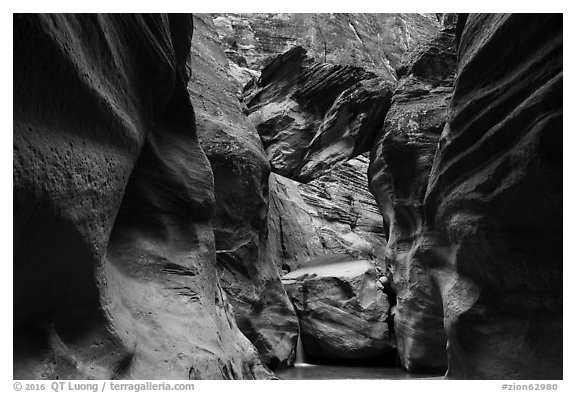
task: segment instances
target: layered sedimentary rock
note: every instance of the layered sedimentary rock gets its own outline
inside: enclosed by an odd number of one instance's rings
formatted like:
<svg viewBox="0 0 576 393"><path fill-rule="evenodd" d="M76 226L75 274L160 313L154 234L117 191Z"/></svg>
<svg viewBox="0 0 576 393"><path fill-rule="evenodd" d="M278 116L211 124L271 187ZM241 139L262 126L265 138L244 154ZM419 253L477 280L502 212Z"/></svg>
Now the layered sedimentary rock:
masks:
<svg viewBox="0 0 576 393"><path fill-rule="evenodd" d="M306 51L301 47L296 47L275 58L264 69L258 81L247 86L244 99L249 109L249 119L256 127L265 147L267 156L274 172L301 182L307 182L326 173L336 166L368 150L373 138L383 122L391 96L391 83L361 68L319 63L306 55Z"/></svg>
<svg viewBox="0 0 576 393"><path fill-rule="evenodd" d="M388 326L388 316L389 306L387 297L378 285L379 275L373 262L360 260L334 262L328 261L296 270L284 276L282 280L300 318L300 335L305 353L310 360L329 362L351 360L369 360L383 362L394 358L394 347Z"/></svg>
<svg viewBox="0 0 576 393"><path fill-rule="evenodd" d="M368 259L373 260L384 255L385 238L382 219L375 201L367 186L368 158L361 155L335 168L325 175L307 184L302 184L275 174L271 175L270 193L271 197L269 221L270 227L271 255L275 260L279 269L286 273L323 256L345 259Z"/></svg>
<svg viewBox="0 0 576 393"><path fill-rule="evenodd" d="M397 72L400 79L382 129L375 141L371 154L369 173L370 186L382 213L387 233L386 260L394 274L393 286L397 293L397 310L394 321L400 359L403 366L410 371L443 372L447 368L446 347L446 336L444 331L442 301L438 288L428 273L427 264L431 254L436 253L436 246L427 234L427 229L424 223L423 206L428 178L441 132L447 120L448 107L452 92L456 67L456 57L454 43L455 25L448 25L434 37L417 48L403 61Z"/></svg>
<svg viewBox="0 0 576 393"><path fill-rule="evenodd" d="M270 170L262 144L254 127L244 114L229 72L227 59L218 41L211 18L205 15L198 15L194 17L195 31L192 47L191 60L192 75L188 87L192 101L196 109L197 129L201 145L208 157L214 174L215 196L215 213L213 221L217 258L222 286L232 305L238 326L257 348L265 364L274 369L290 365L293 361L298 330L298 321L292 306L281 283L274 261L269 257L268 238L268 178Z"/></svg>
<svg viewBox="0 0 576 393"><path fill-rule="evenodd" d="M279 175L272 173L270 177L270 196L268 222L269 226L269 233L270 255L273 259L279 271L287 273L298 268L318 256L324 254L324 248L321 239L310 212L310 208L304 201L298 187L299 183Z"/></svg>
<svg viewBox="0 0 576 393"><path fill-rule="evenodd" d="M405 52L414 48L419 42L424 41L438 31L441 21L433 14L366 14L344 13L301 14L213 14L214 20L227 54L233 63L232 68L261 70L272 57L285 52L296 46L302 46L308 50L311 56L320 61L336 64L360 66L386 78L395 79L394 71Z"/></svg>
<svg viewBox="0 0 576 393"><path fill-rule="evenodd" d="M449 378L562 379L562 79L562 15L506 15L480 14L469 15L461 29L458 52L459 62L455 88L449 111L449 123L444 131L430 177L425 205L427 219L445 246L442 258L432 259L442 296L448 338Z"/></svg>
<svg viewBox="0 0 576 393"><path fill-rule="evenodd" d="M192 23L190 16L134 15L15 15L14 26L14 377L18 379L127 378L146 379L227 378L261 378L271 375L261 364L254 348L236 326L232 312L219 285L211 218L214 206L213 174L196 136L195 118L186 88L188 73L185 66L190 50Z"/></svg>

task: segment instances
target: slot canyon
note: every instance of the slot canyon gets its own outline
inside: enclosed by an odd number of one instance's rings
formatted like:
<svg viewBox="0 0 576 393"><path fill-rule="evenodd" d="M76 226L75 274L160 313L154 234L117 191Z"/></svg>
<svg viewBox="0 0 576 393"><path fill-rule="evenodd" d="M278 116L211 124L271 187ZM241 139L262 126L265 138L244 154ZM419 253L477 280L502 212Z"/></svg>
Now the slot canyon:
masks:
<svg viewBox="0 0 576 393"><path fill-rule="evenodd" d="M563 14L220 14L13 14L13 307L13 379L193 379L526 379L563 379Z"/></svg>

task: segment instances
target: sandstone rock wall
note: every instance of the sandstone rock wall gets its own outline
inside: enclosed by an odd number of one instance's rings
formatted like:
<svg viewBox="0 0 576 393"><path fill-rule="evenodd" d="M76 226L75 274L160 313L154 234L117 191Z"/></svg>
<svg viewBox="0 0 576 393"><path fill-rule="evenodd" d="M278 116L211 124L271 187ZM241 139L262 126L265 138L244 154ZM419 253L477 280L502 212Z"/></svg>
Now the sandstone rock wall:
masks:
<svg viewBox="0 0 576 393"><path fill-rule="evenodd" d="M191 17L183 15L14 15L14 377L18 379L130 378L141 379L269 378L253 347L238 329L216 275L216 256L211 221L214 204L213 178L209 163L197 140L194 114L186 88L192 29Z"/></svg>
<svg viewBox="0 0 576 393"><path fill-rule="evenodd" d="M454 93L449 110L449 123L443 133L430 177L425 204L426 218L445 247L442 257L435 260L435 274L442 296L448 341L449 377L461 378L532 379L562 379L562 76L562 14L472 14L467 17L460 38L458 52L459 63Z"/></svg>
<svg viewBox="0 0 576 393"><path fill-rule="evenodd" d="M328 172L336 166L368 150L388 108L391 94L391 83L358 67L344 66L319 63L306 55L306 51L301 47L296 47L275 58L263 69L262 74L256 83L249 84L245 89L244 99L248 107L250 120L255 126L264 144L267 156L274 172L301 182L308 182Z"/></svg>
<svg viewBox="0 0 576 393"><path fill-rule="evenodd" d="M317 61L343 65L359 66L391 80L397 79L394 71L405 53L424 41L438 31L440 22L434 14L365 14L343 13L295 14L216 14L212 15L227 54L235 65L245 68L260 71L272 57L285 52L296 46L303 46Z"/></svg>
<svg viewBox="0 0 576 393"><path fill-rule="evenodd" d="M262 143L255 128L245 115L227 65L227 59L221 47L211 18L203 14L194 16L195 28L190 64L192 71L188 87L191 99L196 109L197 129L201 145L208 157L214 174L215 194L215 213L213 223L217 258L222 286L233 306L235 318L241 330L257 348L264 362L274 369L290 365L293 360L298 332L298 320L281 282L268 248L268 179L270 171Z"/></svg>
<svg viewBox="0 0 576 393"><path fill-rule="evenodd" d="M275 259L277 267L286 273L310 263L324 259L337 260L365 259L372 260L383 258L385 237L382 219L375 201L367 186L368 158L362 155L348 161L322 176L307 184L300 183L276 174L271 175L270 196L271 194L269 221L271 249L271 256Z"/></svg>
<svg viewBox="0 0 576 393"><path fill-rule="evenodd" d="M428 272L429 259L437 252L435 242L427 235L428 230L424 222L423 205L428 180L441 132L447 120L448 108L452 92L456 67L456 58L454 37L455 25L448 25L434 37L419 46L404 59L397 72L401 78L392 98L392 104L371 152L368 176L370 185L384 219L387 240L385 261L393 272L393 282L397 297L397 306L394 323L399 355L403 367L410 371L443 372L447 368L446 347L446 336L444 330L442 302L440 292Z"/></svg>

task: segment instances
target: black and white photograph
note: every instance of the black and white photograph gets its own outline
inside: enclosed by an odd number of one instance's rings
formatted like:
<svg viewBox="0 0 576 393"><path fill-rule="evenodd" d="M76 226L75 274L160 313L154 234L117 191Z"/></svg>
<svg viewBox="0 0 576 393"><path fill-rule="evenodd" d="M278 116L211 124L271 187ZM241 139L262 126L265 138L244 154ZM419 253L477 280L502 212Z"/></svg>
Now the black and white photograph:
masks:
<svg viewBox="0 0 576 393"><path fill-rule="evenodd" d="M266 392L289 381L376 380L374 387L385 392L387 381L503 380L485 391L520 390L563 390L562 380L571 376L564 367L563 178L563 13L389 13L381 3L382 12L199 12L189 3L185 13L13 13L12 133L12 226L11 325L11 378L5 391L97 391L134 390L128 381L146 381L139 390L210 391L187 380L270 380Z"/></svg>

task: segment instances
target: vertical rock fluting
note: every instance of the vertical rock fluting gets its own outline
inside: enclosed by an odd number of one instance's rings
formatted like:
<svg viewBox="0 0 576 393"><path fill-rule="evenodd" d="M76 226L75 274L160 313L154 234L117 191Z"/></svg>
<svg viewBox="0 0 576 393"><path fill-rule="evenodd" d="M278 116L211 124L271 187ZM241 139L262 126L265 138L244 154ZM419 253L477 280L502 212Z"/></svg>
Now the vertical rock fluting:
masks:
<svg viewBox="0 0 576 393"><path fill-rule="evenodd" d="M297 317L282 285L268 246L268 180L270 169L263 147L256 130L244 114L233 79L228 73L228 61L221 47L211 18L206 14L194 16L195 28L191 57L192 75L188 86L191 98L196 110L198 135L212 167L215 187L215 213L213 221L217 258L223 288L232 304L238 326L257 348L265 364L274 369L286 367L293 363L298 332Z"/></svg>
<svg viewBox="0 0 576 393"><path fill-rule="evenodd" d="M187 75L185 64L190 52L193 19L185 15L67 15L14 15L14 377L20 379L124 378L151 379L263 378L271 375L261 364L254 348L236 327L231 309L222 295L216 272L216 259L211 220L214 203L212 171L197 141L194 114L186 89Z"/></svg>
<svg viewBox="0 0 576 393"><path fill-rule="evenodd" d="M449 378L535 379L562 379L562 73L562 14L479 14L468 16L461 32L458 51L459 64L454 92L449 111L449 122L443 133L430 177L425 204L427 220L445 245L445 252L434 270L442 295L448 340Z"/></svg>
<svg viewBox="0 0 576 393"><path fill-rule="evenodd" d="M456 57L454 45L454 25L448 25L434 37L420 46L405 59L397 70L400 79L382 129L373 146L368 174L370 187L382 213L387 231L386 262L393 272L393 286L397 294L397 307L394 320L394 326L400 360L403 367L413 372L444 372L447 366L446 349L446 336L444 331L442 301L438 288L428 273L427 265L435 252L434 240L427 233L423 215L423 206L427 183L441 131L447 120L448 105L451 97L456 67Z"/></svg>

